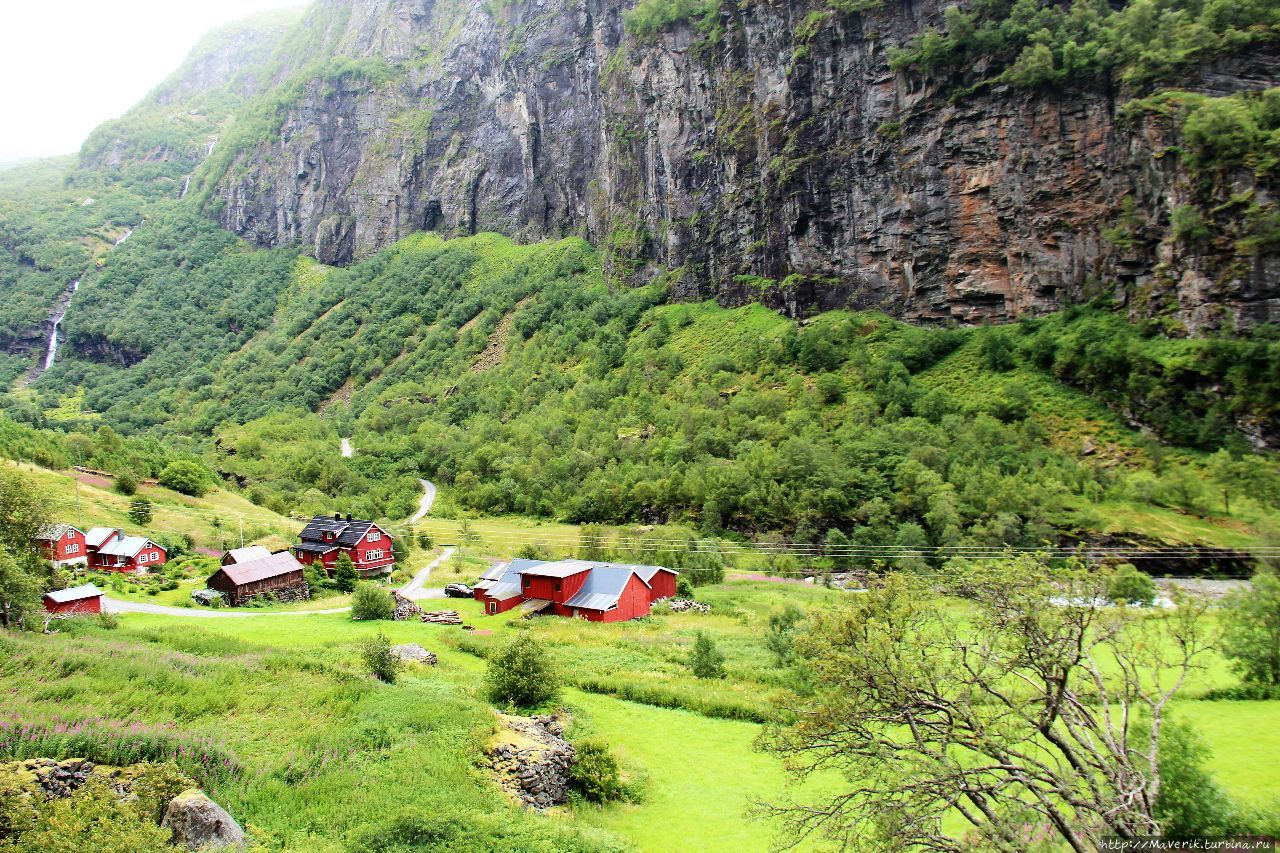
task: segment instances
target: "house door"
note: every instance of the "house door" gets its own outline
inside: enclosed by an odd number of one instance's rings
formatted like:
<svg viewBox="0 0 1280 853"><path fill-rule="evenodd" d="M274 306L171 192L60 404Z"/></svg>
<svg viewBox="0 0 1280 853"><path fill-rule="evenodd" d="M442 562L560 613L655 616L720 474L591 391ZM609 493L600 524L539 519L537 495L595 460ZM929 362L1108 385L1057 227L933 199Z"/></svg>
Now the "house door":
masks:
<svg viewBox="0 0 1280 853"><path fill-rule="evenodd" d="M497 602L493 601L488 602L488 611L491 615L497 613Z"/></svg>

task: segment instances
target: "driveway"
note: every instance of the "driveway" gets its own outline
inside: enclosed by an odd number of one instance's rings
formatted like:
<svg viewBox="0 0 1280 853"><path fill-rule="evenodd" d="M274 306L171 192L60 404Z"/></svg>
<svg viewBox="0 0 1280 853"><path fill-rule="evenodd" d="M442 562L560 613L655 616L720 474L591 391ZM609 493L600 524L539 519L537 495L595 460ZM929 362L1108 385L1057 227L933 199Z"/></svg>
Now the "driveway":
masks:
<svg viewBox="0 0 1280 853"><path fill-rule="evenodd" d="M433 569L452 556L456 548L446 547L437 558L432 561L412 578L407 584L399 590L400 594L411 600L437 599L446 597L443 588L434 588L424 589L424 585Z"/></svg>
<svg viewBox="0 0 1280 853"><path fill-rule="evenodd" d="M119 600L104 596L103 601L104 609L112 613L148 613L198 618L241 618L261 616L330 614L348 612L350 607L316 610L294 611L264 611L220 609L210 609L202 607L185 608Z"/></svg>

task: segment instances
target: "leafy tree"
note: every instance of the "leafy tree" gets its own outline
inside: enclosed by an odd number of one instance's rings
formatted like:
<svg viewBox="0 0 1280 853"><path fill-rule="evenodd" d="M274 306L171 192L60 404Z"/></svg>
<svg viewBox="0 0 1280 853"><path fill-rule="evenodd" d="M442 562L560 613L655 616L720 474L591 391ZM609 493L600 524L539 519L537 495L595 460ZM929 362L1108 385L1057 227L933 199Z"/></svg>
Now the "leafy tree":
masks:
<svg viewBox="0 0 1280 853"><path fill-rule="evenodd" d="M31 545L36 535L48 522L48 504L28 479L14 469L0 467L0 544L7 548L14 558L26 562L39 561Z"/></svg>
<svg viewBox="0 0 1280 853"><path fill-rule="evenodd" d="M676 593L677 598L692 599L695 595L695 588L688 578L683 575L677 576Z"/></svg>
<svg viewBox="0 0 1280 853"><path fill-rule="evenodd" d="M400 668L400 661L390 650L391 644L389 640L383 633L379 632L374 636L366 639L362 645L362 658L367 669L379 680L389 684L395 682Z"/></svg>
<svg viewBox="0 0 1280 853"><path fill-rule="evenodd" d="M1251 589L1239 589L1227 596L1222 603L1222 651L1246 682L1271 686L1280 686L1280 581L1275 574L1263 571L1253 575Z"/></svg>
<svg viewBox="0 0 1280 853"><path fill-rule="evenodd" d="M140 525L144 525L148 523L152 520L152 504L147 498L139 498L132 501L128 512L129 519L135 524ZM171 557L177 555L171 554Z"/></svg>
<svg viewBox="0 0 1280 853"><path fill-rule="evenodd" d="M699 631L696 635L693 647L690 653L689 662L690 669L697 678L704 679L721 679L727 675L724 668L725 656L719 650L711 636L705 632Z"/></svg>
<svg viewBox="0 0 1280 853"><path fill-rule="evenodd" d="M574 743L574 759L569 772L570 783L575 790L590 802L603 803L621 798L623 791L618 763L608 744L600 740L588 739Z"/></svg>
<svg viewBox="0 0 1280 853"><path fill-rule="evenodd" d="M336 558L333 580L335 588L344 593L350 593L354 589L359 578L353 562L348 554L343 552Z"/></svg>
<svg viewBox="0 0 1280 853"><path fill-rule="evenodd" d="M1161 787L1157 748L1164 725L1164 708L1209 648L1202 617L1207 605L1193 600L1158 615L1103 604L1107 579L1075 561L1059 568L1031 555L954 567L944 588L967 602L963 617L956 613L954 600L937 595L937 580L897 572L882 585L833 609L811 613L811 629L796 639L796 650L811 675L812 691L782 698L779 719L762 735L761 746L780 755L797 778L832 771L853 782L824 797L762 808L781 822L785 841L815 835L872 847L984 848L1013 851L1026 850L1025 827L1043 825L1060 845L1078 850L1098 849L1104 836L1150 835L1160 830L1155 805ZM948 828L943 818L957 813L970 827L963 835Z"/></svg>
<svg viewBox="0 0 1280 853"><path fill-rule="evenodd" d="M159 475L158 481L161 485L183 494L198 497L202 496L207 492L209 485L207 472L198 463L187 460L175 460L167 465Z"/></svg>
<svg viewBox="0 0 1280 853"><path fill-rule="evenodd" d="M794 604L788 602L783 609L770 614L764 645L774 655L779 667L787 667L794 663L793 637L797 626L804 618L804 611Z"/></svg>
<svg viewBox="0 0 1280 853"><path fill-rule="evenodd" d="M419 530L417 534L417 542L419 547L424 550L428 550L434 546L434 541L432 536L427 530Z"/></svg>
<svg viewBox="0 0 1280 853"><path fill-rule="evenodd" d="M560 687L560 675L545 647L529 634L522 633L489 656L485 685L488 697L496 704L525 708L541 706L551 701L558 695Z"/></svg>
<svg viewBox="0 0 1280 853"><path fill-rule="evenodd" d="M1112 573L1108 586L1108 599L1116 603L1143 606L1151 606L1155 601L1157 589L1150 576L1128 563L1123 563Z"/></svg>
<svg viewBox="0 0 1280 853"><path fill-rule="evenodd" d="M322 564L319 561L304 565L304 577L313 598L317 591L327 588L334 588Z"/></svg>
<svg viewBox="0 0 1280 853"><path fill-rule="evenodd" d="M351 619L356 620L389 620L393 618L395 611L395 604L390 592L370 582L362 582L355 584L351 607Z"/></svg>
<svg viewBox="0 0 1280 853"><path fill-rule="evenodd" d="M35 575L16 560L12 556L4 546L0 544L0 626L7 628L21 628L33 617L42 610L40 585Z"/></svg>

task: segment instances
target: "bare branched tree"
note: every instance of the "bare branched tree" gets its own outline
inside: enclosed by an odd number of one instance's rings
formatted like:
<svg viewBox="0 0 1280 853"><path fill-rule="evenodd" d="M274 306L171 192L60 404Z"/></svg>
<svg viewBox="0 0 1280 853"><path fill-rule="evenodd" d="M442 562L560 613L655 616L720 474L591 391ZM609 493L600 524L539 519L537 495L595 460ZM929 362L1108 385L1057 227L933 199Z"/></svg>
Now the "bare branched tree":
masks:
<svg viewBox="0 0 1280 853"><path fill-rule="evenodd" d="M759 805L758 812L781 820L783 848L820 836L849 849L888 850L911 848L957 851L978 847L1011 851L1066 845L1079 852L1097 849L1102 836L1131 837L1159 832L1153 812L1160 784L1156 747L1166 706L1207 650L1202 601L1182 601L1171 610L1111 606L1105 599L1108 578L1077 563L1056 570L1034 556L974 565L948 573L941 596L936 582L899 574L840 610L815 614L811 630L796 639L796 649L813 674L814 693L786 700L779 721L762 733L761 747L780 754L794 776L837 775L844 780L837 795Z"/></svg>

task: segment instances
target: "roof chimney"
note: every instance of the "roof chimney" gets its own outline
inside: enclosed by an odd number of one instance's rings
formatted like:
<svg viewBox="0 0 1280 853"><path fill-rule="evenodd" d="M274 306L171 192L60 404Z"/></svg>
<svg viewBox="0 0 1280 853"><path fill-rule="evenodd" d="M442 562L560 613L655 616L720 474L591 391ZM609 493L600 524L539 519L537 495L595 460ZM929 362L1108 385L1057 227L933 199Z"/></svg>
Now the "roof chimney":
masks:
<svg viewBox="0 0 1280 853"><path fill-rule="evenodd" d="M334 520L337 521L341 521L341 514L337 512L335 512L334 516Z"/></svg>
<svg viewBox="0 0 1280 853"><path fill-rule="evenodd" d="M352 516L349 512L346 516L346 521L349 523L353 521Z"/></svg>

